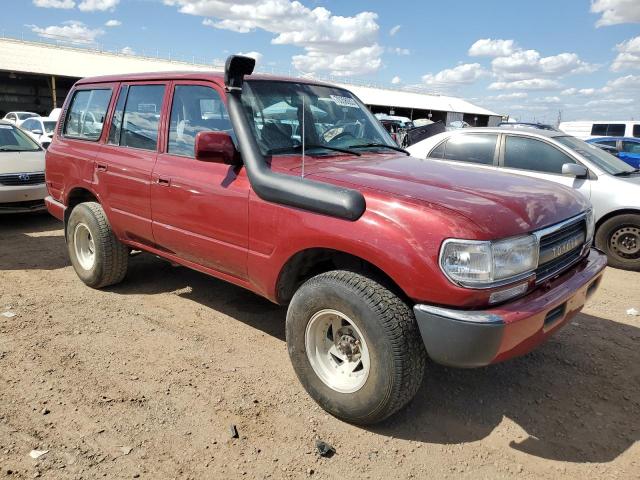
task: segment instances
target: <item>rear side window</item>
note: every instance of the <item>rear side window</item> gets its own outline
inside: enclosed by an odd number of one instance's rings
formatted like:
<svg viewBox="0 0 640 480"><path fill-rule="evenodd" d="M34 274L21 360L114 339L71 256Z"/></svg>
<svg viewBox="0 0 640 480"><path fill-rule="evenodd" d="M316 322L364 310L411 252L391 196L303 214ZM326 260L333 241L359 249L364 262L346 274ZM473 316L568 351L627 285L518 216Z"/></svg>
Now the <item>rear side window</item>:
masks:
<svg viewBox="0 0 640 480"><path fill-rule="evenodd" d="M562 165L566 163L577 163L572 159L557 148L542 141L525 137L507 136L506 141L504 157L504 166L508 168L513 168L547 173L562 174Z"/></svg>
<svg viewBox="0 0 640 480"><path fill-rule="evenodd" d="M444 144L444 150L442 158L452 160L468 162L487 165L493 165L496 145L497 141L497 135L493 134L468 134L466 135L454 135Z"/></svg>
<svg viewBox="0 0 640 480"><path fill-rule="evenodd" d="M610 141L600 141L594 142L602 145L607 145L613 147L617 147L617 142L614 140Z"/></svg>
<svg viewBox="0 0 640 480"><path fill-rule="evenodd" d="M591 132L591 135L598 136L625 136L625 124L593 124Z"/></svg>
<svg viewBox="0 0 640 480"><path fill-rule="evenodd" d="M95 141L99 139L103 128L106 113L112 93L111 89L92 89L90 90L79 90L75 92L66 116L64 127L64 135L75 138Z"/></svg>
<svg viewBox="0 0 640 480"><path fill-rule="evenodd" d="M632 133L633 137L640 138L640 125L638 124L634 125L633 126L633 131Z"/></svg>
<svg viewBox="0 0 640 480"><path fill-rule="evenodd" d="M158 129L165 87L164 85L138 85L129 87L122 123L119 145L147 150L157 150Z"/></svg>
<svg viewBox="0 0 640 480"><path fill-rule="evenodd" d="M217 91L210 87L193 85L176 85L174 93L170 118L168 152L172 154L194 157L195 138L198 132L205 131L224 131L231 134L232 129L226 108Z"/></svg>

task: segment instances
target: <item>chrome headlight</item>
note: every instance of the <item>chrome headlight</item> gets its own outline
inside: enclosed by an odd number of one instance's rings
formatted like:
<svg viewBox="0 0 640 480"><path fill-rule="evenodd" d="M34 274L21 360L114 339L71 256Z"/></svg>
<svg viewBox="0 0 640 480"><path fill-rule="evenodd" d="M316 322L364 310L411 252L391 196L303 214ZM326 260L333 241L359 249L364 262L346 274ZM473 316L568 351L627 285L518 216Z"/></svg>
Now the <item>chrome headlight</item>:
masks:
<svg viewBox="0 0 640 480"><path fill-rule="evenodd" d="M592 242L594 237L595 227L595 215L592 208L586 212L585 222L586 220L586 238L585 245L590 246Z"/></svg>
<svg viewBox="0 0 640 480"><path fill-rule="evenodd" d="M537 267L539 250L537 238L532 234L498 241L481 241L449 239L443 243L440 255L440 267L447 277L453 282L466 287L477 288L486 288L509 283L525 277Z"/></svg>

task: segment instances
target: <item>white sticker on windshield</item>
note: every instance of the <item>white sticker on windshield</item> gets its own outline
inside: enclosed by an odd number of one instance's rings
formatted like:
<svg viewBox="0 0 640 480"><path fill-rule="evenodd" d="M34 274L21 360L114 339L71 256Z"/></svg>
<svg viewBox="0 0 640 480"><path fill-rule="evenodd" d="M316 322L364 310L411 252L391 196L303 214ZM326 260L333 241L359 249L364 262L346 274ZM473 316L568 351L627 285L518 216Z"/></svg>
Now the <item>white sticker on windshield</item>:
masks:
<svg viewBox="0 0 640 480"><path fill-rule="evenodd" d="M330 95L332 99L337 105L345 107L355 108L359 108L359 105L357 103L353 98L347 97L342 96Z"/></svg>

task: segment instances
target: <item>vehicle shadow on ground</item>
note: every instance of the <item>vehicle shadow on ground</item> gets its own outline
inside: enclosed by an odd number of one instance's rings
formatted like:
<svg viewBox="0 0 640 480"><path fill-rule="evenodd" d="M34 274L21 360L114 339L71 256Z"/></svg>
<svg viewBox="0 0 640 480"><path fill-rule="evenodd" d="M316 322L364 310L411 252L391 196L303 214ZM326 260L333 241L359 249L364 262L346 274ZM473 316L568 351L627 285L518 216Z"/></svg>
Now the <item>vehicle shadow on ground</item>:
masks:
<svg viewBox="0 0 640 480"><path fill-rule="evenodd" d="M53 270L66 267L70 265L66 251L66 246L62 231L62 223L47 213L40 213L36 214L12 215L0 215L0 270Z"/></svg>
<svg viewBox="0 0 640 480"><path fill-rule="evenodd" d="M640 400L637 394L640 389L640 328L584 314L580 314L563 330L532 354L502 364L474 370L452 369L429 363L421 389L408 407L381 424L368 429L374 433L428 443L457 444L481 440L490 435L506 417L518 426L506 429L511 438L505 440L511 448L542 458L570 462L609 462L625 452L639 437ZM126 294L155 293L176 291L179 296L220 312L284 341L286 308L277 306L245 290L188 269L171 267L168 263L148 255L140 255L132 260L129 275L123 284L113 287L113 291ZM152 277L163 281L148 280Z"/></svg>

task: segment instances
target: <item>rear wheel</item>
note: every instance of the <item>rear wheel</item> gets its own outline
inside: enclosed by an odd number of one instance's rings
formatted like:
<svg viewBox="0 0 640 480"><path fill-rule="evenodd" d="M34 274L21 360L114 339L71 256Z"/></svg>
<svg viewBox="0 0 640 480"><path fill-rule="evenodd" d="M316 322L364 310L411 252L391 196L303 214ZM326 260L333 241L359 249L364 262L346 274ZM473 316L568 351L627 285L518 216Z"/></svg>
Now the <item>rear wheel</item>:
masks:
<svg viewBox="0 0 640 480"><path fill-rule="evenodd" d="M627 270L640 271L640 215L636 214L623 214L611 218L604 222L598 229L595 240L596 246L607 254L608 260L608 265L613 267Z"/></svg>
<svg viewBox="0 0 640 480"><path fill-rule="evenodd" d="M287 315L286 331L289 354L295 371L305 389L322 408L335 416L352 423L367 424L378 422L398 411L412 399L421 384L425 366L426 352L411 308L397 296L375 281L362 275L346 271L332 271L314 277L301 286L292 299Z"/></svg>
<svg viewBox="0 0 640 480"><path fill-rule="evenodd" d="M99 203L93 202L85 202L74 207L67 222L66 235L69 255L73 266L77 274L84 283L93 288L100 288L121 282L127 273L129 249L116 238L109 224L103 209Z"/></svg>

